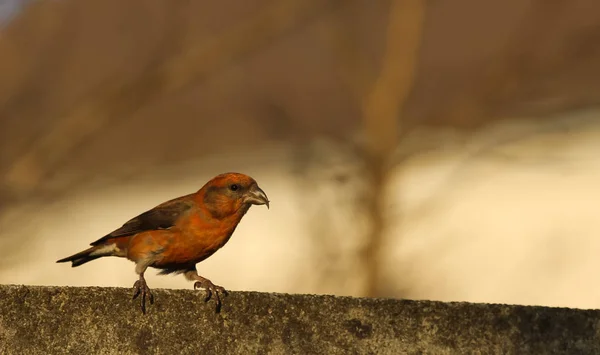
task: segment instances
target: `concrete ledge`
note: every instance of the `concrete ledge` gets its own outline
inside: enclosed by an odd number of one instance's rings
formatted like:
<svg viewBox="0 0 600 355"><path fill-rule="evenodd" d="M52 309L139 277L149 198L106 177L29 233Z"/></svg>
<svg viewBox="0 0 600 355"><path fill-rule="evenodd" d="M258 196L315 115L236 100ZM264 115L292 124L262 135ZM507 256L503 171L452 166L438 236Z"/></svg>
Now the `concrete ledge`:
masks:
<svg viewBox="0 0 600 355"><path fill-rule="evenodd" d="M16 286L0 286L0 354L101 354L396 354L419 353L442 354L492 353L545 354L600 354L600 311L484 304L450 303L380 299L364 299L344 297L233 292L226 298L221 314L214 313L214 304L204 304L202 291L155 289L156 303L142 316L137 302L132 301L130 289L110 288L73 288Z"/></svg>

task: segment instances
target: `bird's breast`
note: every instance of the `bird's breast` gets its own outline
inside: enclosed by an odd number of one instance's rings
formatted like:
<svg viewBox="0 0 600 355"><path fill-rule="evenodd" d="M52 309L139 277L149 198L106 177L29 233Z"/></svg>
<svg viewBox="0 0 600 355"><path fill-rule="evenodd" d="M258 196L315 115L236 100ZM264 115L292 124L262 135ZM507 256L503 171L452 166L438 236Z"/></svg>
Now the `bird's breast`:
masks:
<svg viewBox="0 0 600 355"><path fill-rule="evenodd" d="M236 227L226 223L206 223L198 217L192 217L187 225L183 226L174 231L175 235L172 239L167 248L165 248L161 256L159 264L195 264L209 257L226 244Z"/></svg>

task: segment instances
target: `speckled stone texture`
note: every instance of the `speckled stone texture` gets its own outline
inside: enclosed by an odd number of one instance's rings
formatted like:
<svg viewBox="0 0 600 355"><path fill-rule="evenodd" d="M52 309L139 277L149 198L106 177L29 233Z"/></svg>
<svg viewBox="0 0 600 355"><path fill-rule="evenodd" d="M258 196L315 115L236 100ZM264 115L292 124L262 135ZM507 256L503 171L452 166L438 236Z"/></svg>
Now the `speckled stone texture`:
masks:
<svg viewBox="0 0 600 355"><path fill-rule="evenodd" d="M141 314L138 303L131 300L131 290L118 288L78 288L22 286L0 285L0 354L284 354L600 354L600 311L485 304L451 303L382 299L366 299L342 297L234 292L225 298L221 314L215 314L214 303L204 304L202 291L153 289L156 301L146 315Z"/></svg>

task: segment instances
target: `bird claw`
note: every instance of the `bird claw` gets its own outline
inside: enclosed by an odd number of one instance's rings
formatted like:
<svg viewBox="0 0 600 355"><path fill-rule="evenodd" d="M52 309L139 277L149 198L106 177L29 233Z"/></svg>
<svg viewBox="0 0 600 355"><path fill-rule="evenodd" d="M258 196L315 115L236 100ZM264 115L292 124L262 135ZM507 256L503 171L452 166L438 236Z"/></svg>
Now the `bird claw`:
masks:
<svg viewBox="0 0 600 355"><path fill-rule="evenodd" d="M204 299L205 302L208 302L212 297L214 295L216 306L216 313L220 312L222 304L221 299L221 295L227 297L228 293L224 287L215 285L209 280L205 279L205 280L194 282L194 289L202 288L206 290L206 295Z"/></svg>
<svg viewBox="0 0 600 355"><path fill-rule="evenodd" d="M140 279L133 284L134 292L132 300L136 299L137 297L141 295L140 304L142 313L145 314L146 312L146 298L147 296L151 306L154 302L154 296L151 292L144 279Z"/></svg>

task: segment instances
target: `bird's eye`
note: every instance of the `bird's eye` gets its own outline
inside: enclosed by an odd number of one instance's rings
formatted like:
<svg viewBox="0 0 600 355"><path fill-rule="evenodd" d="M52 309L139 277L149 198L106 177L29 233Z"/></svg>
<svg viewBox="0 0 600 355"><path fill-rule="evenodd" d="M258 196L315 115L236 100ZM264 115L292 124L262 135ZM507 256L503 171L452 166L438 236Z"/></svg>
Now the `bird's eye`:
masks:
<svg viewBox="0 0 600 355"><path fill-rule="evenodd" d="M234 184L230 185L230 190L235 191L237 191L239 189L239 185L237 184Z"/></svg>

